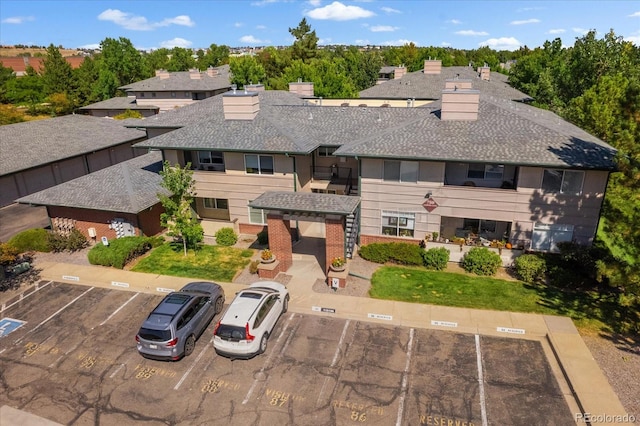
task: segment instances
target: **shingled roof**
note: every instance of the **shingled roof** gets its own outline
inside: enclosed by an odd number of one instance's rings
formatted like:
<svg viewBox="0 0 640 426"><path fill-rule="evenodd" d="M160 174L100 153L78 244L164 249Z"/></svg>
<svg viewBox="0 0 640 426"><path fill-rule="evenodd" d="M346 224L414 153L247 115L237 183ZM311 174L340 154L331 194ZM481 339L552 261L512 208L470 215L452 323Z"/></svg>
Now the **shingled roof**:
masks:
<svg viewBox="0 0 640 426"><path fill-rule="evenodd" d="M169 194L161 185L162 179L158 173L162 168L162 157L160 152L155 151L100 170L95 172L18 199L19 203L36 205L59 206L136 214L158 203L157 193Z"/></svg>
<svg viewBox="0 0 640 426"><path fill-rule="evenodd" d="M405 74L401 79L393 79L364 90L359 93L360 98L367 99L407 99L411 98L420 99L440 99L446 80L461 79L472 80L473 88L478 89L481 93L504 99L519 101L526 101L531 100L530 96L509 86L506 76L496 72L491 72L489 81L480 79L477 72L470 67L453 66L455 67L442 67L440 74L424 74L422 70Z"/></svg>
<svg viewBox="0 0 640 426"><path fill-rule="evenodd" d="M201 102L193 120L181 117L184 127L142 142L135 146L162 149L207 150L308 154L319 146L340 146L335 154L339 156L396 158L444 161L477 162L613 170L615 150L604 142L550 112L490 95L481 94L478 121L440 121L440 100L419 108L384 108L311 106L300 99L285 92L266 91L259 93L261 109L254 120L224 120L221 95ZM157 121L173 122L166 114ZM188 114L187 107L178 112Z"/></svg>
<svg viewBox="0 0 640 426"><path fill-rule="evenodd" d="M204 72L199 72L199 78L195 79L191 78L191 72L187 71L179 72L170 72L168 78L162 78L158 76L132 83L118 88L130 92L144 92L153 91L157 92L170 91L212 91L229 88L231 87L229 65L216 68L218 75L211 76Z"/></svg>
<svg viewBox="0 0 640 426"><path fill-rule="evenodd" d="M2 157L0 163L0 176L88 153L127 142L134 142L146 137L144 132L123 127L122 123L114 120L83 115L69 115L54 118L0 126L0 152Z"/></svg>
<svg viewBox="0 0 640 426"><path fill-rule="evenodd" d="M128 110L158 110L159 106L147 105L138 105L135 97L131 96L121 96L112 98L84 106L79 108L79 110Z"/></svg>

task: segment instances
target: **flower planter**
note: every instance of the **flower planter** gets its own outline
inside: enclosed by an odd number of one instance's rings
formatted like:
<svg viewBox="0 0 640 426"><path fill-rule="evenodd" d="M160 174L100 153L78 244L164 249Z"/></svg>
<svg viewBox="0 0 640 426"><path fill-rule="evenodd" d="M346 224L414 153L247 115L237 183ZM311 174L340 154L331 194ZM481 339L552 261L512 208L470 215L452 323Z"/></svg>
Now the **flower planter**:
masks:
<svg viewBox="0 0 640 426"><path fill-rule="evenodd" d="M260 259L261 263L268 264L273 263L276 259L275 255L270 258L266 259Z"/></svg>
<svg viewBox="0 0 640 426"><path fill-rule="evenodd" d="M346 265L337 266L331 265L330 268L332 271L337 272L341 272L345 271L346 267Z"/></svg>

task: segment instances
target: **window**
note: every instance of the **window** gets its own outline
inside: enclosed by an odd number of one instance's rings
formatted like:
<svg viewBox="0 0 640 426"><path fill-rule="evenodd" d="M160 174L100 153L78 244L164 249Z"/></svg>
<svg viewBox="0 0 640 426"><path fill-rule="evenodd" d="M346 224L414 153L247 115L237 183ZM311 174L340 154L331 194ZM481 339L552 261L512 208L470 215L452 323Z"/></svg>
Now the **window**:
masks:
<svg viewBox="0 0 640 426"><path fill-rule="evenodd" d="M544 251L559 252L557 245L557 243L564 242L568 242L572 241L574 228L573 225L549 224L535 223L533 229L531 247L534 250Z"/></svg>
<svg viewBox="0 0 640 426"><path fill-rule="evenodd" d="M201 166L204 166L200 169L204 169L216 171L225 171L224 154L220 151L198 151L198 161Z"/></svg>
<svg viewBox="0 0 640 426"><path fill-rule="evenodd" d="M419 163L414 161L384 161L384 167L383 180L387 181L406 182L417 182Z"/></svg>
<svg viewBox="0 0 640 426"><path fill-rule="evenodd" d="M151 96L155 98L156 97L156 93L154 92L153 91L151 95L153 95Z"/></svg>
<svg viewBox="0 0 640 426"><path fill-rule="evenodd" d="M187 98L191 97L191 93L189 92L185 92L185 98Z"/></svg>
<svg viewBox="0 0 640 426"><path fill-rule="evenodd" d="M474 179L493 179L500 180L503 178L504 170L504 165L492 164L468 164L467 178Z"/></svg>
<svg viewBox="0 0 640 426"><path fill-rule="evenodd" d="M139 97L143 98L144 96L145 98L145 94L146 93L143 92L139 93Z"/></svg>
<svg viewBox="0 0 640 426"><path fill-rule="evenodd" d="M267 211L260 209L249 207L249 219L250 223L257 224L267 224Z"/></svg>
<svg viewBox="0 0 640 426"><path fill-rule="evenodd" d="M174 98L176 97L176 93L175 92L171 92L171 97Z"/></svg>
<svg viewBox="0 0 640 426"><path fill-rule="evenodd" d="M251 174L274 174L274 163L273 156L260 155L250 154L245 154L245 167L246 173Z"/></svg>
<svg viewBox="0 0 640 426"><path fill-rule="evenodd" d="M317 151L317 156L320 157L329 157L333 155L333 154L337 149L337 147L319 147Z"/></svg>
<svg viewBox="0 0 640 426"><path fill-rule="evenodd" d="M406 213L400 212L382 211L382 234L385 235L408 237L414 237L415 219L415 213Z"/></svg>
<svg viewBox="0 0 640 426"><path fill-rule="evenodd" d="M565 194L571 194L576 195L582 193L582 186L584 178L584 171L575 171L552 169L545 169L543 175L542 186L542 190L548 192L557 192Z"/></svg>
<svg viewBox="0 0 640 426"><path fill-rule="evenodd" d="M228 208L228 200L226 199L209 198L205 198L203 199L204 203L204 207L208 209L222 209L227 210Z"/></svg>

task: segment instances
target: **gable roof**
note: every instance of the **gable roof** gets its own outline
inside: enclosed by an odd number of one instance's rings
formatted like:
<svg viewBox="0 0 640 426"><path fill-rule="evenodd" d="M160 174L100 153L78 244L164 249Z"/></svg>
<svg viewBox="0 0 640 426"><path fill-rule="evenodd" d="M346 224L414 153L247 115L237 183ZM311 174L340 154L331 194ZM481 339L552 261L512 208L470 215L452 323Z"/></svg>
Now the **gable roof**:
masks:
<svg viewBox="0 0 640 426"><path fill-rule="evenodd" d="M79 108L79 110L89 111L90 110L139 110L158 110L159 106L147 105L138 105L136 98L133 96L124 96L120 97L116 97L84 106Z"/></svg>
<svg viewBox="0 0 640 426"><path fill-rule="evenodd" d="M146 92L153 91L157 92L170 91L213 91L231 88L229 65L224 65L215 69L219 74L211 76L204 72L199 72L200 78L196 79L191 78L191 72L187 71L181 72L170 72L168 78L162 78L158 76L143 80L119 87L119 89L129 92Z"/></svg>
<svg viewBox="0 0 640 426"><path fill-rule="evenodd" d="M254 120L224 120L221 95L201 102L190 120L188 106L174 113L183 113L177 121L165 115L137 122L181 122L184 127L139 143L135 146L159 149L208 150L300 154L308 154L320 146L340 147L334 154L338 156L369 157L470 162L486 162L568 168L613 169L615 150L604 142L548 111L541 110L532 106L481 94L478 121L440 121L440 100L419 108L314 107L288 92L259 91L260 110Z"/></svg>
<svg viewBox="0 0 640 426"><path fill-rule="evenodd" d="M115 120L84 115L68 115L53 118L0 126L0 176L88 153L127 142L134 142L146 137L144 132L134 129L125 128L121 123Z"/></svg>
<svg viewBox="0 0 640 426"><path fill-rule="evenodd" d="M158 203L157 193L169 194L161 185L162 179L158 173L162 168L162 154L156 151L148 153L44 190L28 195L17 200L18 203L28 204L79 208L136 214Z"/></svg>
<svg viewBox="0 0 640 426"><path fill-rule="evenodd" d="M491 72L489 81L480 79L477 72L470 67L453 66L455 67L442 67L440 74L424 74L422 70L405 74L402 78L387 81L364 90L359 93L360 98L367 99L407 99L411 98L420 99L440 99L442 91L445 87L445 80L463 79L472 80L473 88L478 89L481 93L499 98L518 101L526 101L533 100L530 96L508 85L508 77L497 72Z"/></svg>

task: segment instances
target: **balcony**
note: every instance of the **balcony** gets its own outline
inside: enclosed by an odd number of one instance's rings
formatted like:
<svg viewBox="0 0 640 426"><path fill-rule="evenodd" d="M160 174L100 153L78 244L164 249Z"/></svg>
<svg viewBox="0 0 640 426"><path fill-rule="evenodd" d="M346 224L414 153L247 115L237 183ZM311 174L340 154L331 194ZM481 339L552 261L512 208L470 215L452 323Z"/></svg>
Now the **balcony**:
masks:
<svg viewBox="0 0 640 426"><path fill-rule="evenodd" d="M340 167L336 165L326 167L322 166L316 166L311 168L311 174L312 178L311 185L312 192L332 193L342 195L352 195L354 192L353 177L352 178L353 170L348 167Z"/></svg>
<svg viewBox="0 0 640 426"><path fill-rule="evenodd" d="M447 163L445 169L445 185L456 186L464 186L486 188L508 190L515 190L517 187L518 167L511 165L483 164L459 163Z"/></svg>

